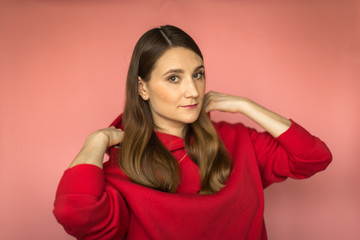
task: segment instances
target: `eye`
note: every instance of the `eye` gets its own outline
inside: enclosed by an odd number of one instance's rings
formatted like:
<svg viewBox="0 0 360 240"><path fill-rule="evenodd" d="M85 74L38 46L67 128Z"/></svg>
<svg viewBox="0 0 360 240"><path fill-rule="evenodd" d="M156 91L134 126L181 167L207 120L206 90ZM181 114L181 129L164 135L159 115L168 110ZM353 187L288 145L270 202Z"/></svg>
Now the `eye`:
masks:
<svg viewBox="0 0 360 240"><path fill-rule="evenodd" d="M179 77L175 75L171 75L168 79L171 83L175 83L179 82Z"/></svg>
<svg viewBox="0 0 360 240"><path fill-rule="evenodd" d="M200 79L204 76L204 72L201 71L196 73L192 76L196 79Z"/></svg>

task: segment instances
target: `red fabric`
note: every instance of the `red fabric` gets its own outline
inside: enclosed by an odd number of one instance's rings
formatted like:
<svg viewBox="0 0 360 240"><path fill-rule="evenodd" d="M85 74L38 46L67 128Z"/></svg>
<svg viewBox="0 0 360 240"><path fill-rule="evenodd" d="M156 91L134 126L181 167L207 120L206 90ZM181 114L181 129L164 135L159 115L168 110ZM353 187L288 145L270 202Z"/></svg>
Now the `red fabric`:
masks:
<svg viewBox="0 0 360 240"><path fill-rule="evenodd" d="M115 163L118 149L110 149L110 160L105 163L103 170L93 165L82 164L66 170L60 182L56 196L54 212L55 216L69 234L73 235L80 239L249 239L267 239L263 218L264 208L263 188L275 182L282 181L288 177L299 178L305 178L325 169L332 159L331 153L323 142L292 121L291 127L284 133L275 139L267 133L260 133L241 124L231 124L224 122L214 124L233 161L232 171L224 188L215 194L203 195L196 194L200 189L200 178L197 166L186 156L180 164L182 177L181 183L176 194L166 193L154 190L132 183ZM179 161L185 154L183 139L162 133L157 133L158 137ZM111 124L121 128L121 116Z"/></svg>

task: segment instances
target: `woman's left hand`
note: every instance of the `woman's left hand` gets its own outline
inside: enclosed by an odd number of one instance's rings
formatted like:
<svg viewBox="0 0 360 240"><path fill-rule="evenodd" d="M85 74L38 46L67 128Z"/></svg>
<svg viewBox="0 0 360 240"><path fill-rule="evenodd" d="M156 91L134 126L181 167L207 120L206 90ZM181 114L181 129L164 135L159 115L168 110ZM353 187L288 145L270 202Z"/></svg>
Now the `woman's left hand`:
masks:
<svg viewBox="0 0 360 240"><path fill-rule="evenodd" d="M253 120L271 134L272 136L277 137L286 131L291 126L291 121L273 112L254 102L247 98L234 96L211 91L206 94L204 98L204 110L208 112L216 110L226 112L237 113L241 113Z"/></svg>
<svg viewBox="0 0 360 240"><path fill-rule="evenodd" d="M208 112L216 110L226 112L236 113L241 112L241 103L244 102L245 98L220 93L212 91L211 91L206 94L205 93L204 102L204 108L206 112Z"/></svg>

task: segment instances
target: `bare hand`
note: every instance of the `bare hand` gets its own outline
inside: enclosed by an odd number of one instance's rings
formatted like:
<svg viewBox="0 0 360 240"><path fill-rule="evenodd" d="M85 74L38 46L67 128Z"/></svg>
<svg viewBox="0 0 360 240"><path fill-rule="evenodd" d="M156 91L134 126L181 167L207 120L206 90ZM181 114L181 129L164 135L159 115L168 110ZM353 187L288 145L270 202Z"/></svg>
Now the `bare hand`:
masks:
<svg viewBox="0 0 360 240"><path fill-rule="evenodd" d="M285 118L246 98L229 95L224 94L210 91L206 94L204 100L204 108L206 112L217 110L225 112L237 113L241 113L254 121L258 124L268 132L274 137L277 137L289 129L291 122L289 119Z"/></svg>
<svg viewBox="0 0 360 240"><path fill-rule="evenodd" d="M244 102L244 98L231 95L224 94L212 91L210 91L205 95L204 100L204 108L206 112L214 111L215 110L234 113L241 112L241 104L243 100Z"/></svg>
<svg viewBox="0 0 360 240"><path fill-rule="evenodd" d="M98 130L95 132L89 135L86 141L87 142L95 143L101 145L108 147L114 146L120 144L122 141L124 136L124 132L120 129L118 129L113 126L108 128Z"/></svg>

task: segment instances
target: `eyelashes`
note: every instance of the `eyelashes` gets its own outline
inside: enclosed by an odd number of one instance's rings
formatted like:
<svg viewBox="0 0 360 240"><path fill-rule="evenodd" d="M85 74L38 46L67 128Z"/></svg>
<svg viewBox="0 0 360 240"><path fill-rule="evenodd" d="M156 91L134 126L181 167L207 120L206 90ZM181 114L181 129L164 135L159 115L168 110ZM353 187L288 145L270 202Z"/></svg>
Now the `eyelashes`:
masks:
<svg viewBox="0 0 360 240"><path fill-rule="evenodd" d="M174 83L178 83L180 81L180 77L179 76L174 74L175 75L170 75L167 79L169 82ZM196 79L202 79L206 76L205 75L204 71L198 71L200 72L195 72L197 73L193 74L193 78Z"/></svg>
<svg viewBox="0 0 360 240"><path fill-rule="evenodd" d="M199 79L203 77L204 77L205 74L204 71L200 71L196 73L193 75L194 78Z"/></svg>
<svg viewBox="0 0 360 240"><path fill-rule="evenodd" d="M168 77L168 81L172 83L175 83L179 82L179 78L180 80L179 76L175 75L170 75L172 76Z"/></svg>

